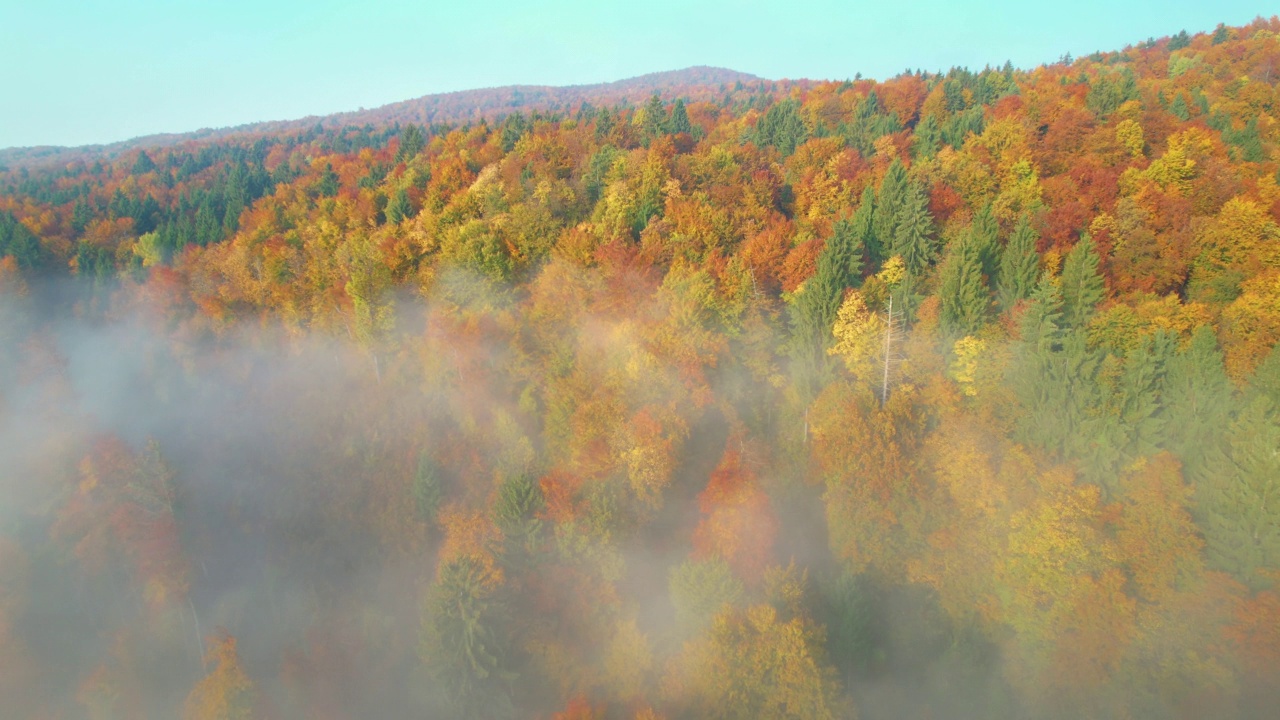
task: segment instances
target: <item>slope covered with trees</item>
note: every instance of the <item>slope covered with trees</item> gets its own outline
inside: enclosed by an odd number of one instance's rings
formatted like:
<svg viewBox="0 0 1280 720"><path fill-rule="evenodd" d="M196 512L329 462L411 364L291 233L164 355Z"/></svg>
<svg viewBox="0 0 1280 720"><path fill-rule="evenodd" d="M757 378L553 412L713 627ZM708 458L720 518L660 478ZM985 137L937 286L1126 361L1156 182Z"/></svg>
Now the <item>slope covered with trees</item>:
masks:
<svg viewBox="0 0 1280 720"><path fill-rule="evenodd" d="M906 74L886 81L725 85L713 93L522 113L477 122L297 128L204 140L0 173L0 694L13 717L1074 718L1258 718L1280 698L1280 18L1039 66Z"/></svg>

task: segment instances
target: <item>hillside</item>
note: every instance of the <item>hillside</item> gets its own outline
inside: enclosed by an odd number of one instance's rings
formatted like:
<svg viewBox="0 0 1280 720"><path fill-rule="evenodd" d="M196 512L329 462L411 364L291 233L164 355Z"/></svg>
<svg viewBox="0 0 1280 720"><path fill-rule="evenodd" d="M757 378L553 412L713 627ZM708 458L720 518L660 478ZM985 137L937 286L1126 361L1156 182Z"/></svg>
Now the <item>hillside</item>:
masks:
<svg viewBox="0 0 1280 720"><path fill-rule="evenodd" d="M1280 211L1280 17L1034 66L908 73L886 80L767 82L705 69L586 88L496 90L429 98L358 114L79 155L0 171L0 693L6 717L501 718L1007 718L1011 720L1260 718L1280 707Z"/></svg>
<svg viewBox="0 0 1280 720"><path fill-rule="evenodd" d="M429 95L376 108L293 120L260 122L236 127L147 136L110 144L76 147L0 148L0 167L29 167L95 157L111 157L133 150L162 148L192 142L230 139L309 129L314 126L326 128L372 125L380 127L410 123L443 125L497 120L514 111L558 113L573 112L584 103L602 106L624 103L639 104L655 93L669 100L678 97L704 99L720 94L738 84L773 85L756 76L722 68L699 66L672 71L652 73L613 82L572 86L508 86Z"/></svg>

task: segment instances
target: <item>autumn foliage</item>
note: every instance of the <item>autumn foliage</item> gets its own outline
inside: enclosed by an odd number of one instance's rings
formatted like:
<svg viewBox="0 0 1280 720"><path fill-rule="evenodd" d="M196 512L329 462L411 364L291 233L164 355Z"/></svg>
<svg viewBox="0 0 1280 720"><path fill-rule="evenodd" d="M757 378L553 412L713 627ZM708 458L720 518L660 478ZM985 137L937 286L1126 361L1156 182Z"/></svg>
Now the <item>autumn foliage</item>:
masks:
<svg viewBox="0 0 1280 720"><path fill-rule="evenodd" d="M1270 18L1033 67L908 73L886 80L774 82L698 70L683 84L486 92L331 118L104 149L0 157L0 699L12 717L1046 718L1265 717L1280 696L1280 192L1280 20Z"/></svg>

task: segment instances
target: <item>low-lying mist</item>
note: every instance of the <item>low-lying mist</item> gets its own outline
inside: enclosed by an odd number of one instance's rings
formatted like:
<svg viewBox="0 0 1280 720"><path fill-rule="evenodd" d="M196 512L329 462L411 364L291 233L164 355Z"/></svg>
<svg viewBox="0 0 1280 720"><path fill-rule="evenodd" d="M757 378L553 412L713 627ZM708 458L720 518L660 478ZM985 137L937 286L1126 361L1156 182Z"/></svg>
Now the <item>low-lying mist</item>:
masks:
<svg viewBox="0 0 1280 720"><path fill-rule="evenodd" d="M1019 428L1029 410L1009 397L1014 380L956 373L952 352L922 330L904 338L888 401L852 370L832 364L805 371L787 355L779 308L760 298L732 319L714 316L671 283L620 299L618 280L561 268L520 294L465 277L442 279L432 297L383 299L378 322L352 308L323 330L280 320L224 321L157 301L140 286L93 290L59 283L0 293L0 692L10 717L712 717L1114 717L1190 717L1224 708L1247 715L1268 699L1264 636L1276 596L1221 573L1192 520L1181 457L1154 446L1109 475L1037 450ZM1016 341L987 355L1013 368Z"/></svg>

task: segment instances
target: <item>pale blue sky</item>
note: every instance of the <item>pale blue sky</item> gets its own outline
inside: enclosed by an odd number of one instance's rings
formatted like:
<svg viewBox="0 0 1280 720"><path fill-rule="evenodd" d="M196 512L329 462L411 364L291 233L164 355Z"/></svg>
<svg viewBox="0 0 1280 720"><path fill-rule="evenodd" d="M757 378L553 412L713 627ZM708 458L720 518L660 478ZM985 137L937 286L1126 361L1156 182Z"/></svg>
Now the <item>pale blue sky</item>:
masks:
<svg viewBox="0 0 1280 720"><path fill-rule="evenodd" d="M980 2L913 0L792 2L659 0L622 4L583 0L458 2L315 0L0 0L0 147L109 142L157 132L177 132L371 107L430 93L509 84L573 84L605 81L694 65L724 66L770 78L888 77L909 67L929 70L1012 62L1022 68L1053 60L1067 52L1079 55L1177 32L1209 30L1221 21L1237 26L1276 9L1262 0L987 0Z"/></svg>

